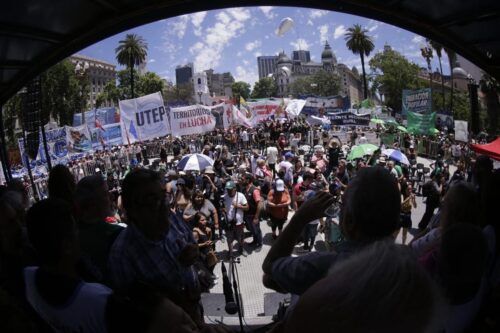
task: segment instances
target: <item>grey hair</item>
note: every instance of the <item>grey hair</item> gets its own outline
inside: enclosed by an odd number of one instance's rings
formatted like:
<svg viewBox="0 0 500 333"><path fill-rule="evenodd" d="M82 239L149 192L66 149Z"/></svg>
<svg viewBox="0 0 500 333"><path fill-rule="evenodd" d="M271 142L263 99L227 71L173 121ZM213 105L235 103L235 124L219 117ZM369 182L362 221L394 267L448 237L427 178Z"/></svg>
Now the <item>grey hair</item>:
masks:
<svg viewBox="0 0 500 333"><path fill-rule="evenodd" d="M386 333L399 332L436 332L443 327L442 318L447 318L443 314L444 308L441 294L435 283L419 264L409 248L394 244L389 241L380 241L374 243L355 255L333 266L327 277L315 284L303 294L286 325L286 332L302 332L307 328L313 332L326 331L340 333L349 332L382 332Z"/></svg>

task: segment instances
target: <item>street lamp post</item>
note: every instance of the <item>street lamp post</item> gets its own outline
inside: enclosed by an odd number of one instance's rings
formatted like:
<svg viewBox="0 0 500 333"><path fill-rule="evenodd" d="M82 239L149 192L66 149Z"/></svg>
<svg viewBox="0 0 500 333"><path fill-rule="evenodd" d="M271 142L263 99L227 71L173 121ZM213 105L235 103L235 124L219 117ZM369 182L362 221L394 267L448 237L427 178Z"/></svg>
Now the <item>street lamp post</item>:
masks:
<svg viewBox="0 0 500 333"><path fill-rule="evenodd" d="M197 93L199 97L199 103L202 104L201 97L203 93L202 91L198 91Z"/></svg>
<svg viewBox="0 0 500 333"><path fill-rule="evenodd" d="M76 66L75 67L75 73L80 83L80 89L81 87L80 96L82 100L81 103L81 117L82 119L81 124L85 124L85 117L84 112L85 114L84 99L84 84L89 66L88 62L77 62Z"/></svg>

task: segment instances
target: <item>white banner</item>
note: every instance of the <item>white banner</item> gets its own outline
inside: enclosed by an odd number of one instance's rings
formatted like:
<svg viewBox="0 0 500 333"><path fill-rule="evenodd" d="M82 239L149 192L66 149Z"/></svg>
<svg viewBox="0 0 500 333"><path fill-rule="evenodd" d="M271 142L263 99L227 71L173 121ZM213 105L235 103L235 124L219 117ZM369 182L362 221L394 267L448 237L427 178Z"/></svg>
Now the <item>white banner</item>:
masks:
<svg viewBox="0 0 500 333"><path fill-rule="evenodd" d="M249 128L253 128L252 123L250 119L246 117L246 115L235 106L232 106L233 116L235 126L236 125L240 125Z"/></svg>
<svg viewBox="0 0 500 333"><path fill-rule="evenodd" d="M252 122L256 124L257 123L264 121L273 116L277 113L279 113L283 106L283 100L261 100L263 101L251 102L247 102L247 106L248 105L252 113Z"/></svg>
<svg viewBox="0 0 500 333"><path fill-rule="evenodd" d="M192 105L184 107L172 108L171 107L169 116L170 118L171 131L174 136L178 136L194 134L201 134L215 130L216 122L216 118L212 113L212 109L213 108L201 105Z"/></svg>
<svg viewBox="0 0 500 333"><path fill-rule="evenodd" d="M296 99L294 99L289 101L287 106L285 110L286 110L287 113L289 118L293 119L297 117L300 113L306 102L306 100Z"/></svg>
<svg viewBox="0 0 500 333"><path fill-rule="evenodd" d="M120 118L122 129L123 143L133 143L139 141L147 140L166 135L170 133L169 124L161 93L157 92L152 94L133 99L119 101L120 113Z"/></svg>
<svg viewBox="0 0 500 333"><path fill-rule="evenodd" d="M91 152L92 148L91 136L88 128L86 124L74 127L66 126L66 135L67 149L70 154L76 153L80 153Z"/></svg>
<svg viewBox="0 0 500 333"><path fill-rule="evenodd" d="M454 122L455 136L455 140L459 141L468 142L468 123L467 121L455 120Z"/></svg>

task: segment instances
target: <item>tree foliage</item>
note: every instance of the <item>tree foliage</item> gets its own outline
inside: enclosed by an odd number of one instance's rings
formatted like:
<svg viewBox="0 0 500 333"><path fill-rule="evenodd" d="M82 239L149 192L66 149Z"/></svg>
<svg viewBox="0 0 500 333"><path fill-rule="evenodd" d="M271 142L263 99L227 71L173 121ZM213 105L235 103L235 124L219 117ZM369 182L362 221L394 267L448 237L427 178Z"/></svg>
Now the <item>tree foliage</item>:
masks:
<svg viewBox="0 0 500 333"><path fill-rule="evenodd" d="M485 102L486 109L488 117L488 124L487 128L489 134L493 135L497 134L499 130L499 126L498 121L499 121L500 105L498 93L500 90L500 84L494 78L487 74L483 74L480 83L480 91L484 94Z"/></svg>
<svg viewBox="0 0 500 333"><path fill-rule="evenodd" d="M164 87L164 81L155 73L151 72L147 72L143 75L139 76L137 88L138 94L140 96L151 94L157 92L162 91Z"/></svg>
<svg viewBox="0 0 500 333"><path fill-rule="evenodd" d="M139 36L135 34L127 34L124 40L119 41L119 45L115 50L116 55L116 59L119 64L127 67L130 71L130 83L131 95L133 99L135 97L134 84L134 66L138 66L146 60L148 46L143 37Z"/></svg>
<svg viewBox="0 0 500 333"><path fill-rule="evenodd" d="M244 98L244 99L248 99L250 95L251 90L251 86L247 83L242 81L237 81L232 84L232 90L233 96L240 96Z"/></svg>
<svg viewBox="0 0 500 333"><path fill-rule="evenodd" d="M321 70L313 75L309 76L300 77L294 80L294 81L291 85L291 91L294 96L303 95L308 95L310 94L318 96L331 96L339 94L340 80L338 75L334 74Z"/></svg>
<svg viewBox="0 0 500 333"><path fill-rule="evenodd" d="M187 83L185 84L175 85L169 84L165 85L163 89L163 97L166 103L186 103L190 104L195 102L193 98L194 94L194 90L193 85Z"/></svg>
<svg viewBox="0 0 500 333"><path fill-rule="evenodd" d="M259 79L254 85L254 86L253 90L251 94L251 98L266 98L276 96L278 88L274 80L274 79L267 77Z"/></svg>
<svg viewBox="0 0 500 333"><path fill-rule="evenodd" d="M61 125L71 125L73 121L73 114L86 109L88 105L88 98L90 90L90 84L88 74L78 77L75 73L75 66L68 60L65 60L55 65L42 74L41 78L42 90L42 118L48 120L50 115Z"/></svg>
<svg viewBox="0 0 500 333"><path fill-rule="evenodd" d="M372 72L372 81L374 88L384 95L386 105L394 110L401 110L402 106L402 89L415 89L420 87L418 78L419 66L411 62L398 52L391 49L385 49L384 51L376 53L368 63Z"/></svg>
<svg viewBox="0 0 500 333"><path fill-rule="evenodd" d="M368 34L368 30L363 28L358 24L354 24L352 27L348 28L345 37L346 44L347 48L355 54L359 54L361 59L363 80L364 88L364 99L368 98L367 91L368 87L367 86L364 57L369 55L374 49L374 44L372 38Z"/></svg>

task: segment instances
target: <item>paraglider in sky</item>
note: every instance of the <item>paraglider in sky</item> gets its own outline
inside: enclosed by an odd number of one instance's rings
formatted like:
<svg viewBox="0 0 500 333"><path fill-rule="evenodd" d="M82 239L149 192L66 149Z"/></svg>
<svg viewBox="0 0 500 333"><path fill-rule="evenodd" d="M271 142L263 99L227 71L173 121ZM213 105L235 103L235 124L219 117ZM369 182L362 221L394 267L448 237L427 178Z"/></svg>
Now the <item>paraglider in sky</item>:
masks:
<svg viewBox="0 0 500 333"><path fill-rule="evenodd" d="M277 30L276 31L277 36L281 37L287 32L294 26L294 22L290 17L286 17L281 21Z"/></svg>

